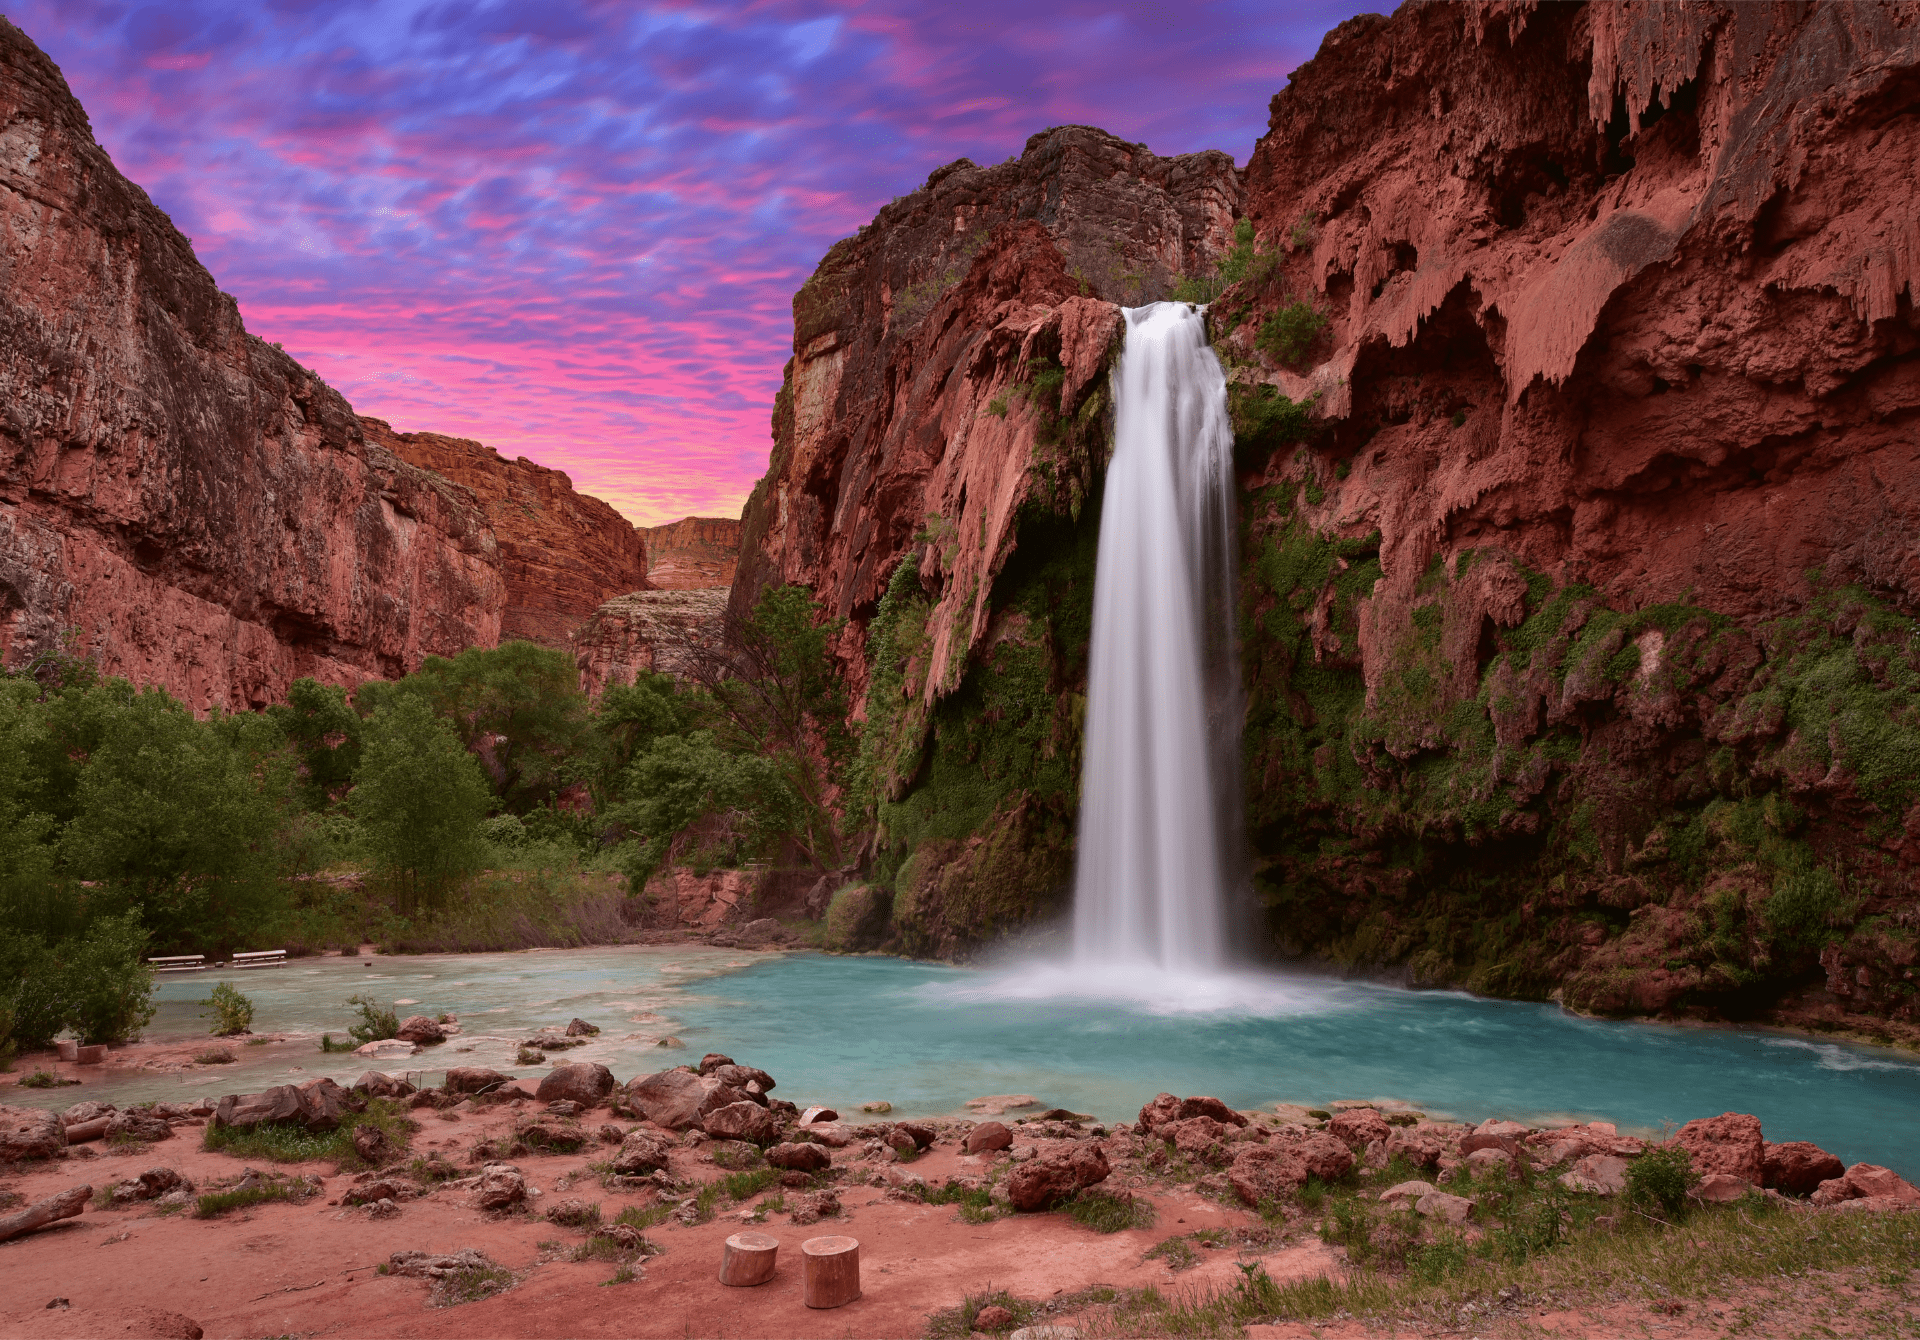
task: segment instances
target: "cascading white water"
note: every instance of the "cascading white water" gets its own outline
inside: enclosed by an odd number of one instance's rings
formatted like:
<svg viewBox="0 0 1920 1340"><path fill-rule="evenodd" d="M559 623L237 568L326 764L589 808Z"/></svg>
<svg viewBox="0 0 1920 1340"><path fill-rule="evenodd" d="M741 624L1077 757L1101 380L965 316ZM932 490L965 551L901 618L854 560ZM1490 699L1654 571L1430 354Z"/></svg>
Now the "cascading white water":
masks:
<svg viewBox="0 0 1920 1340"><path fill-rule="evenodd" d="M1237 867L1237 756L1241 710L1233 651L1234 512L1232 442L1223 371L1206 338L1204 313L1182 302L1126 309L1126 345L1115 376L1116 442L1104 489L1096 576L1074 916L1075 959L1085 967L1148 965L1176 971L1221 968L1227 950L1231 879Z"/></svg>

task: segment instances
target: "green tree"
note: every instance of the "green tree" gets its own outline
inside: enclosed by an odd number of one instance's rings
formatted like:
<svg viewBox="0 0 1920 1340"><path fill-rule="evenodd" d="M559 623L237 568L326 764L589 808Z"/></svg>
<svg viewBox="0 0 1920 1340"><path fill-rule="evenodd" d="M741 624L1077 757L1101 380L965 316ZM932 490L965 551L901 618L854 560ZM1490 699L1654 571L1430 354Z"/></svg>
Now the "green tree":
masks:
<svg viewBox="0 0 1920 1340"><path fill-rule="evenodd" d="M151 999L155 983L143 960L148 938L137 908L120 916L95 919L81 939L62 946L71 1000L69 1022L87 1044L123 1042L136 1038L156 1011Z"/></svg>
<svg viewBox="0 0 1920 1340"><path fill-rule="evenodd" d="M348 702L345 690L340 685L322 684L310 678L301 678L290 685L287 703L268 707L267 712L293 746L301 764L303 797L310 808L320 810L349 786L361 752L364 730L362 720Z"/></svg>
<svg viewBox="0 0 1920 1340"><path fill-rule="evenodd" d="M660 865L675 858L679 838L698 827L715 863L734 865L795 829L801 808L777 762L763 755L721 749L712 732L700 731L684 736L664 736L630 766L625 791L629 799L608 815L638 835L638 843L625 864L631 890L637 892Z"/></svg>
<svg viewBox="0 0 1920 1340"><path fill-rule="evenodd" d="M855 743L846 726L847 704L843 675L830 650L845 621L824 618L825 611L805 587L787 586L767 589L746 619L729 615L722 637L709 644L686 648L690 676L708 695L714 738L726 752L759 756L771 764L792 801L770 794L767 802L788 826L786 834L820 870L840 864L839 832L834 808Z"/></svg>
<svg viewBox="0 0 1920 1340"><path fill-rule="evenodd" d="M630 685L608 684L596 704L591 719L597 755L593 773L593 790L600 801L618 792L628 769L638 757L650 752L657 740L664 736L681 734L697 725L701 705L690 695L681 693L673 675L640 670Z"/></svg>
<svg viewBox="0 0 1920 1340"><path fill-rule="evenodd" d="M257 929L278 903L274 842L279 814L244 753L220 730L199 721L163 691L154 689L131 696L109 719L78 780L77 811L61 836L61 848L74 874L106 885L94 898L105 908L142 908L157 942L169 946L233 946Z"/></svg>
<svg viewBox="0 0 1920 1340"><path fill-rule="evenodd" d="M578 687L578 667L566 652L514 640L491 649L471 648L451 659L429 655L415 673L395 683L370 681L355 692L355 708L366 714L404 698L417 698L454 726L462 744L482 758L505 807L519 815L554 799L571 778L568 762L590 745L589 703Z"/></svg>
<svg viewBox="0 0 1920 1340"><path fill-rule="evenodd" d="M348 803L360 824L377 873L392 885L398 910L405 916L423 906L437 906L454 883L477 869L484 853L478 825L491 806L491 793L479 761L465 750L452 725L436 715L422 698L404 694L377 712L366 724L366 739Z"/></svg>

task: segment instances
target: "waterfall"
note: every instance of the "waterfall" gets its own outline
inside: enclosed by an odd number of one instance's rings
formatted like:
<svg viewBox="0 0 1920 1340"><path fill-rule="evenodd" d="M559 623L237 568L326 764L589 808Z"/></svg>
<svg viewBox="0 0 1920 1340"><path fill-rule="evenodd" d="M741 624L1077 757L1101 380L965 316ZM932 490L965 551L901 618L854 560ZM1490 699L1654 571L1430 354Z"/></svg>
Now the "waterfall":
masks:
<svg viewBox="0 0 1920 1340"><path fill-rule="evenodd" d="M1150 965L1173 970L1210 970L1225 965L1230 897L1239 864L1238 750L1241 714L1233 635L1235 528L1231 432L1223 371L1206 338L1204 313L1184 303L1164 302L1126 311L1126 344L1115 376L1116 442L1104 489L1096 575L1074 911L1074 958L1084 966Z"/></svg>

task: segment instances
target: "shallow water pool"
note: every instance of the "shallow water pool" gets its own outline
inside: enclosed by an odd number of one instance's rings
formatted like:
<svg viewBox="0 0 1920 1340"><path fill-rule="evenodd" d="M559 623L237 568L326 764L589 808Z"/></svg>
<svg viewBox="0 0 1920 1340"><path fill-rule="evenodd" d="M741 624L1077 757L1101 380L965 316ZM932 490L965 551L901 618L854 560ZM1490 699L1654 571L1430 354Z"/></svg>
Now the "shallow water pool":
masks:
<svg viewBox="0 0 1920 1340"><path fill-rule="evenodd" d="M1339 1098L1396 1099L1461 1119L1603 1119L1640 1132L1729 1110L1758 1114L1770 1140L1811 1139L1848 1161L1878 1162L1920 1179L1920 1062L1891 1051L1759 1032L1581 1020L1552 1007L1266 973L1195 980L1132 975L1094 981L1039 964L978 971L888 958L626 947L380 960L304 960L236 979L257 1004L256 1030L342 1033L351 1016L347 995L374 992L405 1013L457 1012L466 1033L413 1059L377 1067L484 1065L537 1078L545 1069L512 1067L517 1040L531 1029L581 1016L605 1031L565 1058L604 1062L622 1079L719 1051L772 1072L785 1099L843 1107L884 1098L900 1116L958 1113L976 1095L1017 1092L1108 1120L1128 1119L1158 1090L1213 1094L1240 1108L1282 1100L1321 1105ZM83 1097L176 1100L328 1075L347 1083L369 1066L358 1057L319 1054L311 1037L267 1047L236 1047L241 1064L173 1073L136 1072L58 1091L12 1090L8 1099L59 1107ZM213 978L163 979L152 1037L204 1030L196 1015ZM654 1045L661 1035L684 1040L684 1052Z"/></svg>

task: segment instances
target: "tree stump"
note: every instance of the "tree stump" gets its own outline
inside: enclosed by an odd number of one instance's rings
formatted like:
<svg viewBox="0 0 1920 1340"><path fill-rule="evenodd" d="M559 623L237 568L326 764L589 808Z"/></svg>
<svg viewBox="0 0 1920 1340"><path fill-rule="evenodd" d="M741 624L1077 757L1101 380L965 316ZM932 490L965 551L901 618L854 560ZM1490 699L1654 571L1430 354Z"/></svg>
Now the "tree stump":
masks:
<svg viewBox="0 0 1920 1340"><path fill-rule="evenodd" d="M732 1234L725 1241L719 1279L724 1286L749 1287L762 1284L773 1278L779 1241L768 1234L749 1232Z"/></svg>
<svg viewBox="0 0 1920 1340"><path fill-rule="evenodd" d="M857 1239L844 1236L827 1236L807 1240L802 1244L803 1262L803 1301L808 1308L830 1309L852 1302L861 1296L859 1273L859 1245Z"/></svg>

